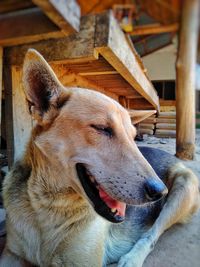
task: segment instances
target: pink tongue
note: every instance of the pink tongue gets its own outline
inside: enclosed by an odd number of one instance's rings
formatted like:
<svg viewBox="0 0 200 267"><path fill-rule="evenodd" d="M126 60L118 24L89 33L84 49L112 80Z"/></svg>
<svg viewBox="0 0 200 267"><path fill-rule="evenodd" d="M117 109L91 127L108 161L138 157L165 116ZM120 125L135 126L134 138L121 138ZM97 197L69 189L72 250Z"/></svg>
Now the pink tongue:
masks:
<svg viewBox="0 0 200 267"><path fill-rule="evenodd" d="M99 190L99 194L101 199L106 203L108 207L112 209L116 209L117 210L116 215L119 215L124 217L125 215L126 204L122 202L116 200L112 198L100 187L98 188Z"/></svg>

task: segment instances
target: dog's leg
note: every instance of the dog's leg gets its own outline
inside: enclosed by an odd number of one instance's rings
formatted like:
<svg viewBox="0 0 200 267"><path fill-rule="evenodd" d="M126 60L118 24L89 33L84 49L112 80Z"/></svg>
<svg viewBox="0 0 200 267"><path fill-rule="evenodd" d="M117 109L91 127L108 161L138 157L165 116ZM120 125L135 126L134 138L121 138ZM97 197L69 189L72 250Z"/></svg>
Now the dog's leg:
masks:
<svg viewBox="0 0 200 267"><path fill-rule="evenodd" d="M171 189L169 193L168 197L157 219L151 228L145 233L141 237L137 242L130 252L123 256L121 258L118 264L118 267L141 267L145 259L148 255L153 249L158 239L163 232L169 228L174 224L179 223L183 223L187 222L190 217L199 207L199 200L198 178L188 169L180 163L173 166L169 172L168 183L171 184Z"/></svg>
<svg viewBox="0 0 200 267"><path fill-rule="evenodd" d="M0 259L0 267L31 267L32 265L22 259L18 257L14 254L8 250L6 249L5 249Z"/></svg>

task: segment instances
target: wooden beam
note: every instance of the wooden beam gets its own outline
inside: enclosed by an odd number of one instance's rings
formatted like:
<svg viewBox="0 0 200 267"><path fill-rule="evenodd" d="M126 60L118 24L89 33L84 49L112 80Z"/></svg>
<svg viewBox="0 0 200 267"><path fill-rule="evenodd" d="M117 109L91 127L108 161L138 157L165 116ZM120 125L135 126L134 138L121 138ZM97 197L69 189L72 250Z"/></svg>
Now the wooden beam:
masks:
<svg viewBox="0 0 200 267"><path fill-rule="evenodd" d="M61 83L65 86L72 86L90 89L100 92L118 101L118 97L117 94L113 93L108 90L105 89L105 88L94 81L87 78L86 77L72 71L66 66L65 65L51 64L51 66L56 74Z"/></svg>
<svg viewBox="0 0 200 267"><path fill-rule="evenodd" d="M1 0L0 3L0 14L5 13L11 12L14 11L21 9L24 9L33 7L34 5L31 1L27 0Z"/></svg>
<svg viewBox="0 0 200 267"><path fill-rule="evenodd" d="M52 39L41 41L35 43L18 46L10 47L6 48L5 56L7 64L14 65L22 65L24 58L25 54L29 48L34 48L40 52L48 62L64 63L77 62L84 62L90 60L96 60L97 56L94 53L94 46L95 24L95 16L86 16L81 18L81 27L80 31L76 34L62 38L52 40Z"/></svg>
<svg viewBox="0 0 200 267"><path fill-rule="evenodd" d="M64 35L55 24L50 21L43 13L40 9L36 7L37 8L32 8L27 10L23 10L12 12L6 14L0 15L0 23L1 27L0 34L0 46L11 46L21 44L34 42L51 38L59 38L64 37Z"/></svg>
<svg viewBox="0 0 200 267"><path fill-rule="evenodd" d="M76 1L77 0L64 0L60 1L54 0L45 0L47 1L41 0L32 0L34 4L38 5L51 20L62 30L65 35L68 35L76 31L79 31L80 23L80 8Z"/></svg>
<svg viewBox="0 0 200 267"><path fill-rule="evenodd" d="M125 108L127 108L127 100L125 96L119 96L119 103Z"/></svg>
<svg viewBox="0 0 200 267"><path fill-rule="evenodd" d="M144 98L140 97L141 98L129 99L128 98L129 107L130 109L143 110L149 110L154 109L150 103Z"/></svg>
<svg viewBox="0 0 200 267"><path fill-rule="evenodd" d="M107 12L103 14L97 15L96 22L96 28L95 45L97 53L100 53L124 78L127 82L151 104L155 109L159 110L159 99L155 90L152 84L143 71L135 56L131 50L124 34L121 30L116 20L111 12Z"/></svg>
<svg viewBox="0 0 200 267"><path fill-rule="evenodd" d="M159 137L174 138L176 137L176 131L171 129L156 129L155 134L155 136Z"/></svg>
<svg viewBox="0 0 200 267"><path fill-rule="evenodd" d="M80 72L79 74L82 76L87 76L102 75L117 75L118 73L118 72L114 70L115 71L97 71L95 72L91 70L90 72Z"/></svg>
<svg viewBox="0 0 200 267"><path fill-rule="evenodd" d="M177 81L176 82L177 85L176 90L176 113L177 117L176 130L176 156L182 159L190 160L194 158L195 150L195 67L197 55L198 26L199 24L199 0L184 0L183 4L183 8L181 22L181 26L179 40L179 47L176 68L177 69L176 76Z"/></svg>
<svg viewBox="0 0 200 267"><path fill-rule="evenodd" d="M178 31L179 27L179 25L178 23L174 23L174 24L165 25L155 24L139 26L134 26L133 31L127 34L132 35L148 35L159 34L163 33L174 32Z"/></svg>
<svg viewBox="0 0 200 267"><path fill-rule="evenodd" d="M40 52L48 62L56 64L71 64L72 70L80 76L82 76L102 87L107 91L119 96L134 97L133 101L129 99L132 108L153 109L159 109L159 103L157 94L148 78L144 73L144 68L139 61L133 50L127 42L126 38L120 28L113 16L109 12L95 16L91 15L82 18L81 28L79 32L73 35L59 39L42 41L30 44L6 48L6 52L5 57L9 65L21 65L23 62L25 54L28 48L34 48ZM94 66L97 61L101 62L96 64L102 67L99 69L96 67L92 68L86 67L86 62L88 62L88 66Z"/></svg>
<svg viewBox="0 0 200 267"><path fill-rule="evenodd" d="M151 116L151 115L156 114L156 110L135 110L129 109L128 111L131 118L134 124L136 124L146 119Z"/></svg>

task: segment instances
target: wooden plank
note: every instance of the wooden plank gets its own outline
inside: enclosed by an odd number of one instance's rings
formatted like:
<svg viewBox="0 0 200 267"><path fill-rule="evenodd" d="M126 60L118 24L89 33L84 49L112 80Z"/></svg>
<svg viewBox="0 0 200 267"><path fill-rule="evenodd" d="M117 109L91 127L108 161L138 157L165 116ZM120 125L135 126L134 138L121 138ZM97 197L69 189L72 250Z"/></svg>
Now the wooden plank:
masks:
<svg viewBox="0 0 200 267"><path fill-rule="evenodd" d="M156 114L156 110L134 110L128 109L129 114L131 118L134 123L135 124L136 124L146 119L154 114Z"/></svg>
<svg viewBox="0 0 200 267"><path fill-rule="evenodd" d="M149 124L153 124L156 123L156 118L154 117L150 117L146 119L142 122Z"/></svg>
<svg viewBox="0 0 200 267"><path fill-rule="evenodd" d="M142 129L139 128L138 132L142 134L144 134L153 135L154 131L151 129L146 129L140 128Z"/></svg>
<svg viewBox="0 0 200 267"><path fill-rule="evenodd" d="M172 23L174 24L164 25L156 24L144 25L138 26L134 26L133 31L128 33L128 34L133 36L140 35L148 35L159 34L163 33L174 32L178 31L179 27L179 24L177 23Z"/></svg>
<svg viewBox="0 0 200 267"><path fill-rule="evenodd" d="M95 72L91 70L90 72L80 72L79 74L82 76L91 76L102 75L100 76L105 75L116 75L114 74L118 75L118 72L116 71L99 71Z"/></svg>
<svg viewBox="0 0 200 267"><path fill-rule="evenodd" d="M8 165L9 169L12 165L14 160L14 146L13 127L13 119L12 100L12 80L11 67L5 63L3 69L3 79L4 83L5 101L5 115L6 133L7 149Z"/></svg>
<svg viewBox="0 0 200 267"><path fill-rule="evenodd" d="M14 66L12 68L12 84L13 92L12 96L13 108L13 122L14 144L14 160L16 160L20 158L25 150L26 145L30 137L30 135L32 128L32 120L30 115L28 109L22 83L22 69L18 67Z"/></svg>
<svg viewBox="0 0 200 267"><path fill-rule="evenodd" d="M176 112L171 112L173 111L169 112L160 112L158 116L160 118L168 118L175 119L176 117Z"/></svg>
<svg viewBox="0 0 200 267"><path fill-rule="evenodd" d="M92 75L92 72L90 75L86 76L86 75L83 76L100 85L101 85L108 90L118 95L130 96L132 97L136 96L140 96L137 91L135 91L132 87L118 72L114 74L110 74L105 72L103 75L97 74L99 75Z"/></svg>
<svg viewBox="0 0 200 267"><path fill-rule="evenodd" d="M79 74L82 76L98 75L103 73L108 74L115 74L117 73L115 69L102 57L101 56L97 59L99 60L92 60L84 62L68 62L65 66L70 69L74 72Z"/></svg>
<svg viewBox="0 0 200 267"><path fill-rule="evenodd" d="M156 126L157 129L167 129L165 130L169 129L176 130L176 124L168 123L157 123Z"/></svg>
<svg viewBox="0 0 200 267"><path fill-rule="evenodd" d="M119 103L125 108L127 108L127 100L125 96L119 96Z"/></svg>
<svg viewBox="0 0 200 267"><path fill-rule="evenodd" d="M80 8L76 0L45 0L47 1L41 0L32 0L35 4L39 6L48 17L62 30L65 35L68 35L76 31L79 31L80 23Z"/></svg>
<svg viewBox="0 0 200 267"><path fill-rule="evenodd" d="M140 56L136 50L133 44L133 42L130 36L131 35L126 34L125 36L126 40L127 41L130 48L135 57L144 73L145 73L145 74L148 79L148 76L146 75L147 69L146 69Z"/></svg>
<svg viewBox="0 0 200 267"><path fill-rule="evenodd" d="M174 118L175 119L171 118L163 118L165 117L161 118L163 117L158 117L157 119L156 117L156 122L159 123L173 123L171 124L176 123L176 119Z"/></svg>
<svg viewBox="0 0 200 267"><path fill-rule="evenodd" d="M181 28L179 38L179 47L177 59L177 66L176 64L177 71L176 104L177 115L176 148L176 156L182 159L186 159L190 160L194 158L195 152L195 73L197 53L197 47L199 27L199 13L200 5L199 0L184 0L183 5L182 17L181 22Z"/></svg>
<svg viewBox="0 0 200 267"><path fill-rule="evenodd" d="M142 124L141 122L139 127L142 129L152 129L152 131L155 127L154 124L147 124L142 122Z"/></svg>
<svg viewBox="0 0 200 267"><path fill-rule="evenodd" d="M3 83L3 47L0 47L0 147L1 145L1 129L2 113L2 99Z"/></svg>
<svg viewBox="0 0 200 267"><path fill-rule="evenodd" d="M150 109L154 110L154 109L150 103L144 98L140 97L141 98L129 99L128 100L130 109L143 110L152 110Z"/></svg>
<svg viewBox="0 0 200 267"><path fill-rule="evenodd" d="M166 100L160 99L160 106L176 106L176 100Z"/></svg>
<svg viewBox="0 0 200 267"><path fill-rule="evenodd" d="M53 23L44 15L40 9L36 7L37 8L33 8L26 10L22 10L13 12L6 14L0 15L0 23L1 27L0 36L0 46L11 46L21 44L34 42L51 38L59 38L64 37L64 35L57 26Z"/></svg>
<svg viewBox="0 0 200 267"><path fill-rule="evenodd" d="M86 78L87 77L82 77L82 76L74 72L73 72L64 65L52 64L51 65L52 69L53 69L61 83L65 86L71 86L85 88L94 90L102 93L107 95L112 98L118 101L118 96L115 94L107 90L101 85L97 83L96 82Z"/></svg>
<svg viewBox="0 0 200 267"><path fill-rule="evenodd" d="M175 111L176 109L176 107L174 106L160 106L160 111L162 112L166 112Z"/></svg>
<svg viewBox="0 0 200 267"><path fill-rule="evenodd" d="M95 16L86 16L81 19L81 26L80 31L76 34L66 37L58 39L41 41L35 43L18 46L10 47L6 48L6 53L5 57L7 64L14 65L22 65L24 58L25 54L29 48L34 48L40 52L48 62L55 62L64 64L68 62L84 62L90 60L96 60L97 56L94 52L94 46L95 24Z"/></svg>
<svg viewBox="0 0 200 267"><path fill-rule="evenodd" d="M123 32L121 31L120 27L110 11L101 15L97 15L96 22L96 28L95 43L96 51L102 55L132 86L134 88L155 108L159 111L159 102L157 94L151 83L147 78L131 50L127 42ZM104 27L102 30L101 24L103 22ZM108 28L108 30L105 29Z"/></svg>
<svg viewBox="0 0 200 267"><path fill-rule="evenodd" d="M160 129L156 129L155 134L156 136L161 137L171 137L175 138L176 136L176 131L174 130L170 130Z"/></svg>

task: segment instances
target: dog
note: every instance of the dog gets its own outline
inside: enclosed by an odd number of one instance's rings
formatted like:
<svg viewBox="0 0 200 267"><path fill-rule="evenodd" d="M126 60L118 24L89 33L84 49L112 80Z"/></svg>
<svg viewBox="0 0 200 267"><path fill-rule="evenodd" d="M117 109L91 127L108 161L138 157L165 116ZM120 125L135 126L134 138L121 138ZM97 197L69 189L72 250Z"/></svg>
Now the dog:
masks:
<svg viewBox="0 0 200 267"><path fill-rule="evenodd" d="M112 263L117 263L117 267L140 267L153 248L160 235L173 224L186 222L199 209L199 186L197 177L173 156L161 150L144 147L138 148L135 142L136 131L126 110L116 101L98 92L81 88L63 87L46 61L36 50L30 49L26 54L23 67L23 82L28 105L31 114L37 123L33 130L23 158L16 163L5 179L3 185L3 197L7 215L6 223L7 235L6 245L0 261L0 267L17 267L28 266L55 267L59 266L76 267L96 267L107 266Z"/></svg>

